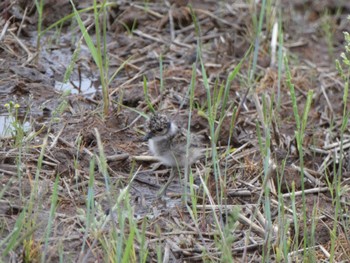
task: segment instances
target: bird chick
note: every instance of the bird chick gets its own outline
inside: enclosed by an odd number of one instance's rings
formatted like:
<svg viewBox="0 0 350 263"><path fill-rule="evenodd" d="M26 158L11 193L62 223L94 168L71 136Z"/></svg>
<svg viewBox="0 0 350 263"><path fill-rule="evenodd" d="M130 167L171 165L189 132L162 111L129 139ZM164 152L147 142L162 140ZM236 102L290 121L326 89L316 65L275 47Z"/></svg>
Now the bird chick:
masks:
<svg viewBox="0 0 350 263"><path fill-rule="evenodd" d="M155 113L157 114L152 115L148 122L148 128L149 132L146 138L148 142L150 152L163 164L172 168L170 177L165 185L158 194L158 196L163 194L175 176L174 170L178 170L182 167L188 168L202 156L203 151L199 146L200 140L192 134L189 134L190 138L187 141L187 131L177 126L175 122L169 120L167 116Z"/></svg>
<svg viewBox="0 0 350 263"><path fill-rule="evenodd" d="M199 147L199 139L190 134L189 146L188 144L187 135L187 131L178 127L175 122L169 120L167 116L158 114L154 114L149 120L148 125L149 132L147 136L150 151L154 156L158 158L161 163L167 166L174 167L183 167L187 165L189 166L201 157L201 150ZM185 155L188 147L188 156Z"/></svg>

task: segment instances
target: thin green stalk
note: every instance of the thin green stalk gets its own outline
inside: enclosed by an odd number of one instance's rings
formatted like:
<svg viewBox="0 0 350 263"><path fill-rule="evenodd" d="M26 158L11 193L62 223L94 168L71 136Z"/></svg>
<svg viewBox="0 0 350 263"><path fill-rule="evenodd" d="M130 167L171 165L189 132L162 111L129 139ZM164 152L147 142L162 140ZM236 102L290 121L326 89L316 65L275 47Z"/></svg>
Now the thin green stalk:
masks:
<svg viewBox="0 0 350 263"><path fill-rule="evenodd" d="M134 55L130 56L127 60L123 61L123 62L116 70L109 79L108 81L108 85L112 84L111 83L122 69L124 68L126 64L128 64L130 60L135 56Z"/></svg>
<svg viewBox="0 0 350 263"><path fill-rule="evenodd" d="M135 251L135 247L134 243L135 243L134 237L136 236L138 241L141 239L140 234L137 227L137 223L134 216L132 207L131 206L131 202L128 194L124 200L124 205L125 209L127 212L127 219L129 227L128 239L125 241L125 247L123 253L123 257L122 262L126 263L127 262L136 262ZM126 237L123 238L126 239Z"/></svg>
<svg viewBox="0 0 350 263"><path fill-rule="evenodd" d="M3 247L6 243L7 245L2 252L2 255L0 255L4 258L7 256L10 251L14 251L17 246L18 246L19 242L19 237L24 225L25 218L27 214L25 209L24 208L17 218L15 225L13 228L12 232L5 238L0 242L0 247Z"/></svg>
<svg viewBox="0 0 350 263"><path fill-rule="evenodd" d="M158 240L156 247L157 262L163 262L162 248L163 248L161 241L161 230L159 226L160 225L156 225L156 231L159 242Z"/></svg>
<svg viewBox="0 0 350 263"><path fill-rule="evenodd" d="M285 63L287 78L287 84L290 90L293 108L294 115L296 123L296 129L295 134L297 143L297 147L299 156L301 179L302 200L303 206L303 216L304 226L305 232L307 229L307 223L306 204L305 191L304 193L305 188L304 179L304 163L303 142L304 134L307 123L307 120L311 105L313 93L312 90L309 90L302 118L301 119L298 112L298 108L296 100L296 96L294 86L291 81L291 76L290 71L288 65L288 61L285 57ZM307 235L304 235L304 244L303 242L304 252L306 253L308 245L308 239Z"/></svg>
<svg viewBox="0 0 350 263"><path fill-rule="evenodd" d="M95 216L95 202L94 183L95 179L94 175L95 171L95 159L94 157L90 160L89 171L89 179L87 201L86 205L87 209L86 216L86 226L83 241L82 247L81 248L80 257L81 259L85 250L85 246L87 245L87 241L90 231L94 216Z"/></svg>
<svg viewBox="0 0 350 263"><path fill-rule="evenodd" d="M67 83L67 82L70 78L70 77L73 72L73 70L76 64L80 54L81 48L82 38L84 37L81 37L77 42L77 46L72 55L72 57L69 64L68 65L64 74L63 81L63 83Z"/></svg>
<svg viewBox="0 0 350 263"><path fill-rule="evenodd" d="M208 80L202 57L202 45L200 40L201 36L200 28L196 16L191 6L191 11L192 19L195 27L195 31L198 38L197 45L197 57L200 63L204 87L206 91L207 97L207 108L208 113L207 114L209 127L209 131L211 140L212 158L212 162L214 173L216 185L216 195L217 199L220 203L220 191L219 184L221 187L220 174L220 170L218 166L217 157L217 152L215 138L215 117L212 111L212 98Z"/></svg>
<svg viewBox="0 0 350 263"><path fill-rule="evenodd" d="M235 107L232 112L232 117L230 123L230 125L229 136L225 153L225 160L223 178L223 185L227 185L228 169L229 162L230 156L231 142L235 125L236 120L237 108L238 107ZM228 211L227 206L228 198L224 198L225 212L224 210L226 218L228 218ZM230 177L232 178L234 175Z"/></svg>
<svg viewBox="0 0 350 263"><path fill-rule="evenodd" d="M254 49L253 58L253 63L249 78L251 80L253 79L255 74L258 56L260 43L260 36L262 29L266 6L266 0L262 0L261 8L260 10L259 21L255 39Z"/></svg>
<svg viewBox="0 0 350 263"><path fill-rule="evenodd" d="M105 78L107 82L107 88L109 83L108 79L108 76L109 62L107 50L107 16L109 15L108 10L106 4L107 4L107 0L104 0L103 2L100 10L102 11L103 19L102 33L103 33L103 53L104 68Z"/></svg>
<svg viewBox="0 0 350 263"><path fill-rule="evenodd" d="M63 24L67 21L75 17L77 15L74 12L66 16L55 22L43 30L41 31L40 36L41 37L52 29ZM94 10L95 7L94 6L90 6L88 7L77 11L78 14L85 13ZM118 5L118 4L113 2L109 2L105 4L105 7L114 7ZM102 4L97 4L97 8L101 8Z"/></svg>
<svg viewBox="0 0 350 263"><path fill-rule="evenodd" d="M186 156L189 157L189 149L191 142L191 135L190 131L192 114L193 109L194 95L196 76L196 65L195 62L192 66L192 73L191 82L189 87L190 91L189 90L190 96L190 103L188 121L187 137L186 148ZM193 174L189 172L190 168L190 164L188 162L189 158L186 158L185 169L185 175L184 194L183 196L184 200L184 204L187 204L187 186L188 184L189 174L191 175ZM192 180L193 182L193 177ZM193 196L192 199L194 198Z"/></svg>
<svg viewBox="0 0 350 263"><path fill-rule="evenodd" d="M36 200L38 196L39 178L42 168L43 158L46 150L47 144L48 136L45 136L43 141L39 157L37 162L37 166L34 183L34 187L32 191L31 192L30 197L28 202L28 206L27 211L28 209L28 215L32 215L33 211L34 204L37 204ZM32 223L28 221L27 223L28 229L30 225Z"/></svg>
<svg viewBox="0 0 350 263"><path fill-rule="evenodd" d="M38 29L37 44L37 52L40 53L40 46L41 38L42 24L43 16L44 0L40 0L40 2L37 0L35 0L35 3L38 14L38 24L37 31Z"/></svg>
<svg viewBox="0 0 350 263"><path fill-rule="evenodd" d="M230 92L232 82L236 77L240 70L243 63L251 52L253 47L253 45L252 44L246 52L244 56L240 61L237 66L235 66L234 70L230 73L226 81L223 99L221 112L220 115L220 119L224 119L223 118L226 113L226 107L229 96L229 90Z"/></svg>
<svg viewBox="0 0 350 263"><path fill-rule="evenodd" d="M106 38L102 39L104 40L103 46L104 48L104 53L102 53L101 46L101 35L100 31L101 29L99 21L100 13L101 10L104 14L105 12L105 6L106 0L103 1L102 4L101 8L97 8L97 0L94 0L93 4L94 6L95 29L96 38L97 56L96 55L97 61L97 65L99 70L102 89L103 101L103 111L105 116L108 116L109 106L108 81L108 76L107 67L106 46ZM103 24L104 30L103 28L104 36L105 37L106 37L105 32L105 30L106 24ZM105 18L103 22L106 22ZM102 55L105 54L105 56Z"/></svg>
<svg viewBox="0 0 350 263"><path fill-rule="evenodd" d="M104 10L105 4L105 0L101 6L97 4L96 0L94 0L94 13L95 21L96 41L97 43L95 47L93 40L89 34L87 29L83 23L79 14L72 0L70 0L71 4L73 8L74 14L79 26L89 50L97 67L99 71L101 86L102 86L103 104L103 110L104 116L107 116L109 111L109 105L108 82L108 74L105 70L106 60L107 58L102 56L101 45L100 29L99 20L99 15L100 13L98 9L100 7L101 10ZM106 39L103 40L106 41Z"/></svg>
<svg viewBox="0 0 350 263"><path fill-rule="evenodd" d="M342 124L340 132L340 157L338 166L338 170L334 174L333 184L335 189L335 211L333 228L331 234L331 253L330 262L334 262L335 250L335 241L337 234L337 230L339 222L339 218L341 210L341 204L340 200L341 196L341 184L343 164L344 155L343 151L344 143L344 134L347 128L348 122L349 116L350 118L350 113L347 108L347 104L349 88L349 80L350 76L349 71L346 76L347 76L344 87L343 102L343 113ZM349 65L348 64L350 70L350 63ZM350 46L350 39L349 44Z"/></svg>
<svg viewBox="0 0 350 263"><path fill-rule="evenodd" d="M290 252L289 245L289 236L288 232L290 231L289 225L288 218L286 218L286 213L284 204L284 200L281 187L282 187L283 180L285 168L287 157L282 161L282 163L281 168L277 170L276 174L277 180L278 205L278 226L281 227L278 238L279 238L278 249L276 253L276 258L277 262L287 261L289 250Z"/></svg>
<svg viewBox="0 0 350 263"><path fill-rule="evenodd" d="M112 221L111 219L112 227L112 231L117 234L114 217L112 211L112 207L113 207L112 203L112 199L110 187L110 179L109 174L107 169L108 165L107 164L107 160L105 155L103 146L99 131L98 132L97 128L94 129L98 147L99 151L98 165L101 173L102 173L104 180L106 190L106 194L109 208L111 212Z"/></svg>
<svg viewBox="0 0 350 263"><path fill-rule="evenodd" d="M283 40L282 21L282 13L280 9L279 10L278 29L278 39L279 43L278 52L278 72L277 91L277 112L279 112L281 101L281 81L282 77L283 61Z"/></svg>
<svg viewBox="0 0 350 263"><path fill-rule="evenodd" d="M202 70L203 83L207 94L208 112L208 120L211 140L212 158L213 168L215 177L216 187L217 200L219 201L220 200L219 195L220 191L219 184L221 187L220 180L220 170L218 166L217 158L217 152L215 138L215 129L214 131L215 123L215 116L213 115L211 101L211 94L209 84L209 82L206 75L206 71L204 67L204 64L201 57L200 58L200 62Z"/></svg>
<svg viewBox="0 0 350 263"><path fill-rule="evenodd" d="M270 198L270 189L266 183L263 188L265 200L264 203L264 213L266 218L266 222L267 224L265 227L266 232L265 243L263 251L263 262L268 262L271 246L271 234L273 230L272 227L271 209ZM270 132L266 132L265 145L265 155L263 164L264 168L264 174L263 183L267 182L270 178L271 174L271 165L270 161L271 161L270 143L271 141L270 136Z"/></svg>
<svg viewBox="0 0 350 263"><path fill-rule="evenodd" d="M298 250L299 248L299 230L300 228L299 223L298 212L296 206L295 186L295 182L293 180L292 184L291 201L291 203L293 214L294 232L293 250Z"/></svg>
<svg viewBox="0 0 350 263"><path fill-rule="evenodd" d="M146 233L147 221L147 217L144 217L142 223L141 241L140 244L140 258L139 262L142 263L146 263L148 254L146 239Z"/></svg>
<svg viewBox="0 0 350 263"><path fill-rule="evenodd" d="M45 262L49 239L51 231L51 228L53 224L55 215L58 197L58 189L59 175L57 175L55 181L52 194L51 205L50 211L47 228L46 229L45 242L44 246L44 250L41 256L41 262Z"/></svg>
<svg viewBox="0 0 350 263"><path fill-rule="evenodd" d="M160 91L162 95L164 90L164 85L163 70L163 57L161 53L159 57L159 61L160 77Z"/></svg>
<svg viewBox="0 0 350 263"><path fill-rule="evenodd" d="M153 113L155 113L155 109L154 109L149 97L148 88L146 76L143 76L143 88L145 100L147 105L149 109Z"/></svg>

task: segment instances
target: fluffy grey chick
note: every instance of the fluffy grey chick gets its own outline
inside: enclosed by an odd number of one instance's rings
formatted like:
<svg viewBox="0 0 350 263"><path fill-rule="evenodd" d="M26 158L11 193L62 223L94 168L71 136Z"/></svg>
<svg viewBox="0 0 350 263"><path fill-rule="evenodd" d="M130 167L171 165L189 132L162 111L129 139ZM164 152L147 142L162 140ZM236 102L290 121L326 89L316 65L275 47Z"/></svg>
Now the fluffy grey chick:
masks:
<svg viewBox="0 0 350 263"><path fill-rule="evenodd" d="M163 164L172 168L172 173L165 187L160 191L159 196L163 193L174 178L175 174L173 170L178 170L179 167L189 166L200 158L203 154L203 149L199 148L200 140L192 134L190 134L189 146L187 140L187 131L178 127L174 121L170 121L167 116L156 113L149 118L148 127L149 132L146 137L148 141L150 152ZM188 147L188 156L185 155Z"/></svg>

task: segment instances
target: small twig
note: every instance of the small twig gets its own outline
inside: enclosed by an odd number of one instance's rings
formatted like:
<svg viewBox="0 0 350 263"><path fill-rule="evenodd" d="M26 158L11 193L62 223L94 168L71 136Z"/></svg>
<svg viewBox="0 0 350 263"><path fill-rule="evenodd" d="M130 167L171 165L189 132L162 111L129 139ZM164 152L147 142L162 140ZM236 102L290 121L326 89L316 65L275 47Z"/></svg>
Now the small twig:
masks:
<svg viewBox="0 0 350 263"><path fill-rule="evenodd" d="M58 133L56 137L50 135L51 138L53 138L53 140L51 144L48 148L48 150L50 150L54 147L55 147L59 138L62 134L62 133L66 126L66 125L65 123Z"/></svg>
<svg viewBox="0 0 350 263"><path fill-rule="evenodd" d="M330 253L321 245L319 245L320 249L329 260L330 257Z"/></svg>
<svg viewBox="0 0 350 263"><path fill-rule="evenodd" d="M122 89L128 84L132 82L137 79L142 77L143 72L138 72L140 73L134 74L136 75L132 78L124 82L110 93L110 97L111 96L115 93L116 93L121 89Z"/></svg>
<svg viewBox="0 0 350 263"><path fill-rule="evenodd" d="M26 17L28 10L28 6L25 7L27 8L25 8L23 16L19 27L17 33L17 37L19 37L23 26L25 19L26 21Z"/></svg>
<svg viewBox="0 0 350 263"><path fill-rule="evenodd" d="M266 234L266 231L262 228L253 222L248 218L241 214L239 214L238 217L238 221L244 225L246 225L250 227L250 229L261 237L264 238Z"/></svg>
<svg viewBox="0 0 350 263"><path fill-rule="evenodd" d="M11 18L7 20L2 30L0 37L0 42L1 42L6 33L8 28L10 24L10 20Z"/></svg>
<svg viewBox="0 0 350 263"><path fill-rule="evenodd" d="M192 48L192 47L193 46L182 43L181 43L177 41L172 41L174 42L169 43L166 41L159 38L156 38L139 30L134 30L133 33L139 36L153 41L167 45L171 45L169 44L173 43L181 47Z"/></svg>
<svg viewBox="0 0 350 263"><path fill-rule="evenodd" d="M244 197L251 196L253 195L252 191L248 190L232 189L231 189L227 191L227 196L230 197Z"/></svg>
<svg viewBox="0 0 350 263"><path fill-rule="evenodd" d="M155 162L159 161L156 157L147 155L143 155L141 156L131 156L131 159L136 161L151 162Z"/></svg>
<svg viewBox="0 0 350 263"><path fill-rule="evenodd" d="M318 173L323 174L326 168L330 166L329 165L334 161L332 159L333 155L334 154L330 153L328 155L323 161L318 170Z"/></svg>
<svg viewBox="0 0 350 263"><path fill-rule="evenodd" d="M168 12L169 20L170 27L170 31L171 41L173 42L175 39L174 22L172 12L172 8L170 8Z"/></svg>
<svg viewBox="0 0 350 263"><path fill-rule="evenodd" d="M165 248L164 248L163 263L168 263L170 258L170 247L169 242L166 242Z"/></svg>
<svg viewBox="0 0 350 263"><path fill-rule="evenodd" d="M163 15L156 12L150 9L146 9L146 11L147 13L152 15L156 17L157 18L163 18ZM143 6L142 6L132 3L129 4L134 7L143 11L145 11L145 7Z"/></svg>
<svg viewBox="0 0 350 263"><path fill-rule="evenodd" d="M278 36L278 24L276 21L273 26L272 34L271 39L271 55L270 66L274 68L276 65L277 58L276 57L277 40Z"/></svg>
<svg viewBox="0 0 350 263"><path fill-rule="evenodd" d="M304 167L303 172L304 170L304 175L314 184L316 185L314 186L324 186L325 184L318 179L311 175L310 172L311 170L306 168L306 170ZM294 164L291 165L292 168L297 170L297 171L301 172L301 168L297 166Z"/></svg>
<svg viewBox="0 0 350 263"><path fill-rule="evenodd" d="M340 146L341 142L334 142L336 143L329 144L323 147L324 150L329 150L334 149L339 150L340 148ZM346 139L348 140L343 140L343 150L346 148L344 148L345 146L350 147L350 139Z"/></svg>
<svg viewBox="0 0 350 263"><path fill-rule="evenodd" d="M22 66L24 66L29 63L35 58L36 54L31 53L25 44L13 33L10 31L8 31L11 35L18 43L26 53L27 53L28 57L25 63L22 64Z"/></svg>
<svg viewBox="0 0 350 263"><path fill-rule="evenodd" d="M247 142L235 151L230 155L234 160L238 162L238 160L239 160L245 157L253 154L258 150L257 148L253 148L247 149L247 150L240 153L239 152L239 151L248 146L253 142ZM238 152L238 154L235 153Z"/></svg>
<svg viewBox="0 0 350 263"><path fill-rule="evenodd" d="M15 172L8 171L0 168L0 173L9 174L7 175L15 176L18 174Z"/></svg>
<svg viewBox="0 0 350 263"><path fill-rule="evenodd" d="M320 246L318 245L316 246L308 247L304 249L304 248L288 253L288 257L287 262L295 262L292 257L293 257L299 254L306 253L306 251L312 250L310 251L316 251L316 249Z"/></svg>
<svg viewBox="0 0 350 263"><path fill-rule="evenodd" d="M119 161L124 160L129 158L129 154L125 153L123 154L119 154L108 156L106 156L107 161Z"/></svg>
<svg viewBox="0 0 350 263"><path fill-rule="evenodd" d="M304 190L304 193L307 194L311 194L324 192L328 192L329 190L329 188L327 187L318 187L316 188L308 189ZM295 194L290 193L286 193L281 196L285 197L291 197L292 195L297 196L299 196L303 194L303 191L297 191L295 192L293 193Z"/></svg>
<svg viewBox="0 0 350 263"><path fill-rule="evenodd" d="M169 176L168 180L157 194L157 197L161 197L165 192L171 183L174 179L177 173L176 173L174 168L172 168L170 174L170 178Z"/></svg>
<svg viewBox="0 0 350 263"><path fill-rule="evenodd" d="M334 111L330 101L327 94L325 90L325 88L323 84L320 85L321 89L321 90L326 100L328 106L333 116L334 112Z"/></svg>

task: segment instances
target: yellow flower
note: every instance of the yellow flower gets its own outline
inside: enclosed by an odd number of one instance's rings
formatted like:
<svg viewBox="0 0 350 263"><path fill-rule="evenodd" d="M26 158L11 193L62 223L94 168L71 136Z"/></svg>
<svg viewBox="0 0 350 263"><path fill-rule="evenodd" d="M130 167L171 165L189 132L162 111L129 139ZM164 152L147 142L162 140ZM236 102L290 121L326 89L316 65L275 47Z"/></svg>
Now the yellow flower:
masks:
<svg viewBox="0 0 350 263"><path fill-rule="evenodd" d="M4 106L4 107L9 108L10 107L9 103L6 103Z"/></svg>
<svg viewBox="0 0 350 263"><path fill-rule="evenodd" d="M17 102L14 106L16 108L20 108L20 106Z"/></svg>

